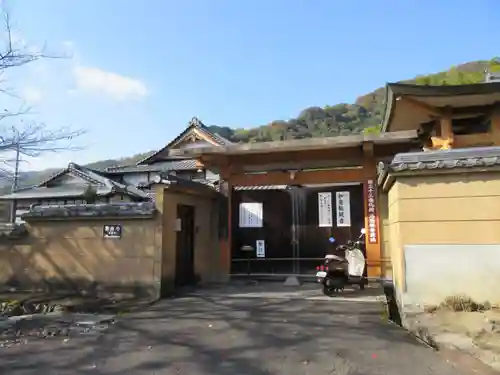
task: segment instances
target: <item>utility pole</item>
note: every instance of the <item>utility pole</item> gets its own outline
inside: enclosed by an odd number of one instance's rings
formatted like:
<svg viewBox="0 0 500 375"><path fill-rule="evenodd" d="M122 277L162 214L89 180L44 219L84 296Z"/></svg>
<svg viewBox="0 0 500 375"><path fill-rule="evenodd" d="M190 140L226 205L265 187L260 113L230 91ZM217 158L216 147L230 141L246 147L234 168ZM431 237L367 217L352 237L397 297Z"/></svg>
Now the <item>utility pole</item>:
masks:
<svg viewBox="0 0 500 375"><path fill-rule="evenodd" d="M20 156L20 148L19 137L17 137L16 142L16 154L14 171L13 182L11 188L11 193L15 193L18 187L19 179ZM17 205L17 201L13 200L11 204L11 213L10 217L12 225L13 223L14 225L16 221Z"/></svg>

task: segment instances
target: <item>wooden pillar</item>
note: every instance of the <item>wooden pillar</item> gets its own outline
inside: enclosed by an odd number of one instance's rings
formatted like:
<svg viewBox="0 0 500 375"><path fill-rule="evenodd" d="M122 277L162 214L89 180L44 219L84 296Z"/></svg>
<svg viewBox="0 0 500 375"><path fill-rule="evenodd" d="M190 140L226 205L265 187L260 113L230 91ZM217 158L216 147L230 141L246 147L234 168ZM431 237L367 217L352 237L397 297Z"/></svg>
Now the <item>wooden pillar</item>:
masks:
<svg viewBox="0 0 500 375"><path fill-rule="evenodd" d="M452 129L452 120L451 115L448 113L440 119L441 135L442 139L443 137L444 143L443 148L446 149L452 148L454 139L454 135Z"/></svg>
<svg viewBox="0 0 500 375"><path fill-rule="evenodd" d="M364 156L363 169L364 179L363 183L364 197L364 205L365 227L366 233L365 237L367 264L367 273L369 278L380 278L382 275L381 263L382 259L381 254L380 222L378 202L376 160L374 156L373 143L365 143L363 146Z"/></svg>
<svg viewBox="0 0 500 375"><path fill-rule="evenodd" d="M495 106L491 116L491 132L495 141L495 146L499 146L500 144L500 103L496 103Z"/></svg>

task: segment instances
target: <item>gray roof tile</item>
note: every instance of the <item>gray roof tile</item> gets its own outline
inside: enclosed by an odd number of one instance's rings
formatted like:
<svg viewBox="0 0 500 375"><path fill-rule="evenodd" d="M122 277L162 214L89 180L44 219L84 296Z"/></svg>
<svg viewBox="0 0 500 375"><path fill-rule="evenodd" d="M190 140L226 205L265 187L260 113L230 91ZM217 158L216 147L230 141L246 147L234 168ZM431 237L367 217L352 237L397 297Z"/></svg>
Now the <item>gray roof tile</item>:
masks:
<svg viewBox="0 0 500 375"><path fill-rule="evenodd" d="M145 165L133 165L113 167L107 168L104 173L111 174L131 173L152 172L174 171L181 170L190 170L197 169L196 164L196 160L192 159L181 159L179 160L172 160Z"/></svg>
<svg viewBox="0 0 500 375"><path fill-rule="evenodd" d="M395 172L440 169L465 168L486 167L500 165L500 147L481 147L479 148L469 148L434 151L426 151L411 153L407 153L397 154L388 166L389 170Z"/></svg>

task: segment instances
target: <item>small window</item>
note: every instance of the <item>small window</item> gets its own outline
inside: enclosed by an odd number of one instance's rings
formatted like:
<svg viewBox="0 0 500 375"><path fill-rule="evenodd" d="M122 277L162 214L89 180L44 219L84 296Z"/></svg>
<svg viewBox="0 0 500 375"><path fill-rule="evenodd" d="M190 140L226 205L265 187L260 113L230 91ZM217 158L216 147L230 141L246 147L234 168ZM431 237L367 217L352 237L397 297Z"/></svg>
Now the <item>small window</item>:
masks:
<svg viewBox="0 0 500 375"><path fill-rule="evenodd" d="M480 116L476 117L473 117L457 119L452 119L452 130L455 135L465 135L487 133L490 131L491 125L491 119L485 116Z"/></svg>

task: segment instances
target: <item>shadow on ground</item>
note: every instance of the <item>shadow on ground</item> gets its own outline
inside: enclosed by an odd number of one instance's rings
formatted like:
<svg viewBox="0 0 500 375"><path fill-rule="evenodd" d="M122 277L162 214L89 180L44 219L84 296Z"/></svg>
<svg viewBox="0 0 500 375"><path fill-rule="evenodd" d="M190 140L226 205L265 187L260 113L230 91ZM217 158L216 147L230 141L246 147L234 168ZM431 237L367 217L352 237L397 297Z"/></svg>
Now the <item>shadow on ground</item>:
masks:
<svg viewBox="0 0 500 375"><path fill-rule="evenodd" d="M80 337L64 342L60 340L42 340L25 343L1 352L1 364L7 374L72 374L79 373L106 374L187 374L192 375L337 374L369 375L386 374L431 374L448 375L457 374L457 370L400 328L382 319L382 305L378 303L344 301L340 298L333 301L309 300L300 295L287 298L245 298L244 293L273 292L278 296L285 290L278 286L265 286L213 289L159 302L145 311L132 313L124 317L104 334ZM307 295L315 291L313 287L300 289Z"/></svg>

